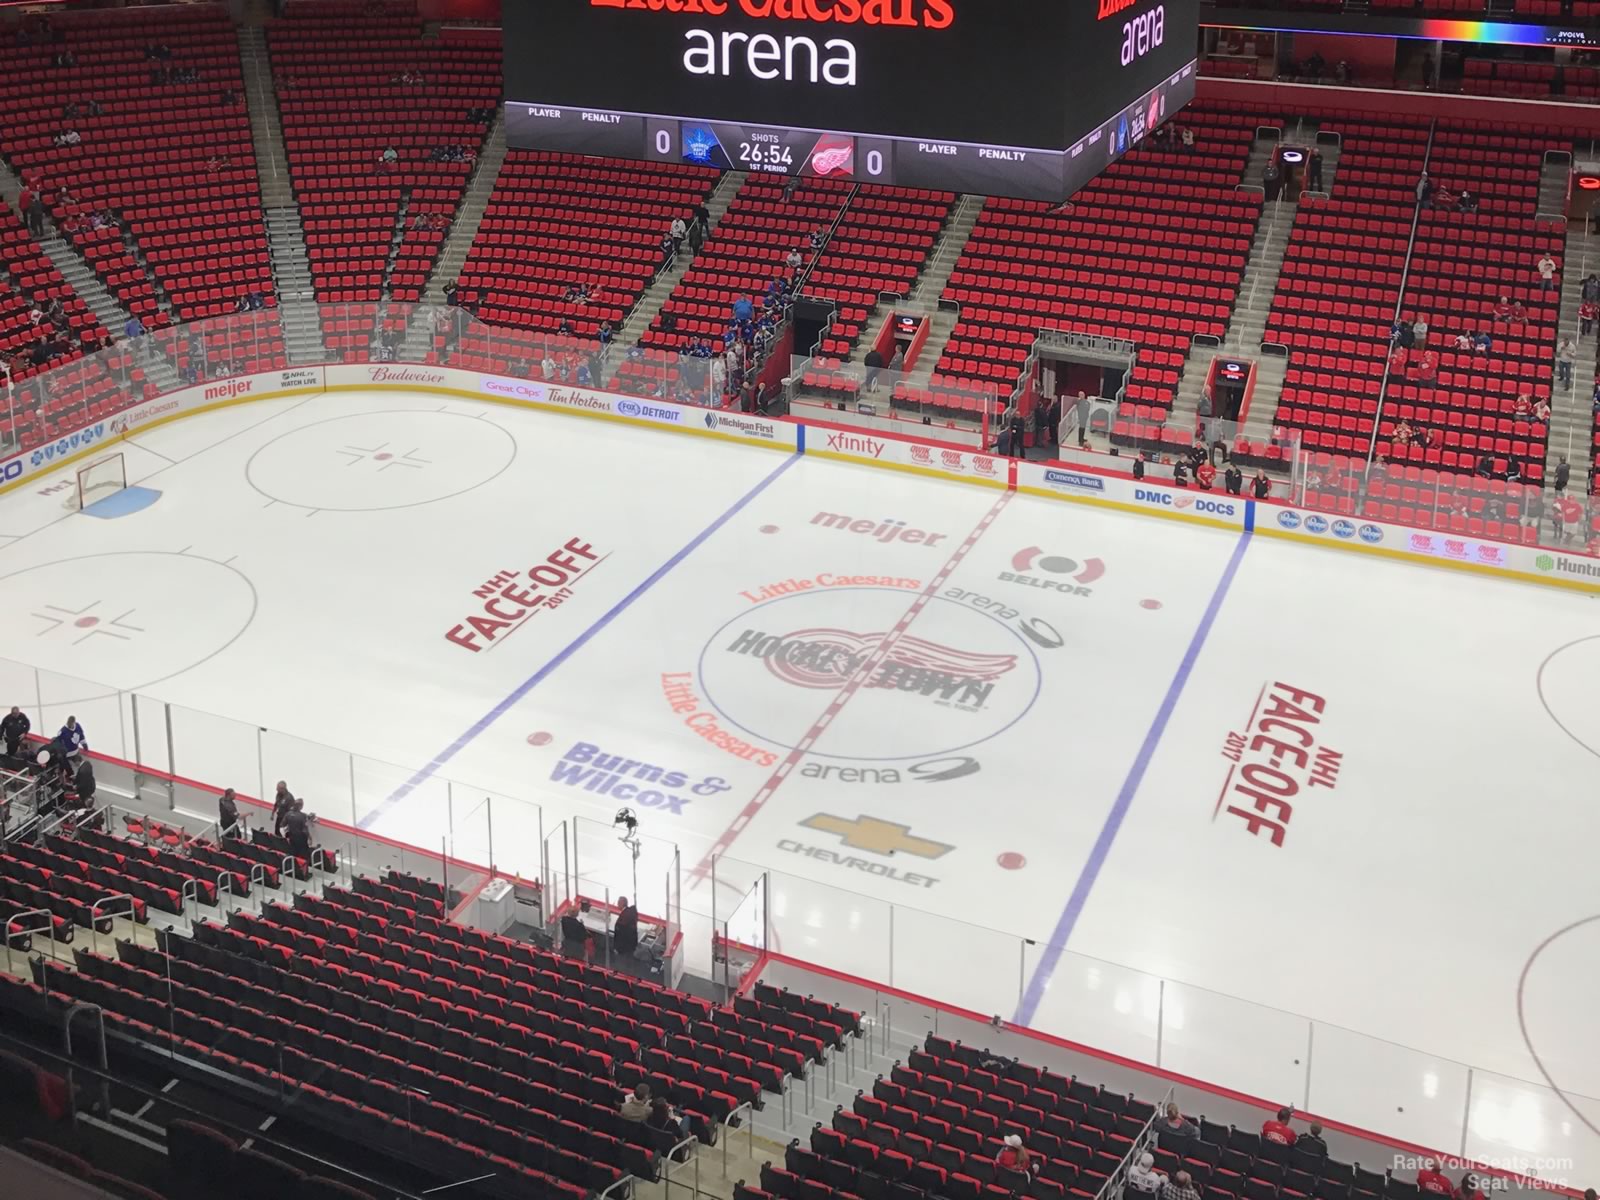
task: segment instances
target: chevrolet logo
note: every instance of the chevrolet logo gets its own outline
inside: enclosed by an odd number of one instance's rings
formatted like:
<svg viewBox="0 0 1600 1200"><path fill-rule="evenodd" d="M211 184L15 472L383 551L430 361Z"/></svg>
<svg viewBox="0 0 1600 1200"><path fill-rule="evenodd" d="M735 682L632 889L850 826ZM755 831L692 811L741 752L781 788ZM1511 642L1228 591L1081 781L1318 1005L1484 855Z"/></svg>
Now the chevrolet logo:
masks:
<svg viewBox="0 0 1600 1200"><path fill-rule="evenodd" d="M814 815L800 823L803 827L839 836L847 848L888 855L903 851L919 857L937 859L954 850L954 846L910 835L910 827L865 816L850 820L824 813Z"/></svg>

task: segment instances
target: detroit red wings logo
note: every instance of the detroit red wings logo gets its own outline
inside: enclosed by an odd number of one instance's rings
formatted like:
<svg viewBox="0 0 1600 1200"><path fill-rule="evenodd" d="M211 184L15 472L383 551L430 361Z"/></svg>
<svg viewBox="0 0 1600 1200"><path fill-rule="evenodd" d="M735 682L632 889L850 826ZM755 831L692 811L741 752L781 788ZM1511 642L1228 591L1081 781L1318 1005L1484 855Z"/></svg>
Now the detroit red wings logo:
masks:
<svg viewBox="0 0 1600 1200"><path fill-rule="evenodd" d="M830 690L841 686L870 661L887 635L881 632L862 634L834 628L817 628L797 631L778 639L772 652L764 655L767 669L778 678L795 686ZM897 686L880 680L914 672L957 680L990 683L1016 668L1016 656L965 652L920 638L901 635L878 662L878 678L865 686Z"/></svg>

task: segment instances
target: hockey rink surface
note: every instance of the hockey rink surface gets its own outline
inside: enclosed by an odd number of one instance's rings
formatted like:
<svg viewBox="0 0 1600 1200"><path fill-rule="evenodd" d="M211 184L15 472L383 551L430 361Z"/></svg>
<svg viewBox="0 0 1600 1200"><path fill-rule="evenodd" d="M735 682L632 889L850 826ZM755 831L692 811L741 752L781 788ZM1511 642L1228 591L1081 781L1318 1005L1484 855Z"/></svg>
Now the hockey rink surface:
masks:
<svg viewBox="0 0 1600 1200"><path fill-rule="evenodd" d="M1600 609L1586 597L1244 535L600 422L438 397L365 393L258 402L157 428L118 445L148 506L108 520L62 509L70 469L0 499L0 656L47 672L0 667L0 685L39 692L52 733L71 709L97 751L134 757L133 712L106 688L139 693L142 740L173 738L174 772L251 794L281 777L322 816L482 862L492 836L497 866L537 878L540 837L583 817L586 874L626 891L629 866L609 827L618 807L635 809L645 838L638 893L647 912L680 848L685 926L701 950L711 914L760 927L745 891L761 867L774 872L767 913L781 952L1455 1154L1590 1184L1600 1169L1600 911Z"/></svg>

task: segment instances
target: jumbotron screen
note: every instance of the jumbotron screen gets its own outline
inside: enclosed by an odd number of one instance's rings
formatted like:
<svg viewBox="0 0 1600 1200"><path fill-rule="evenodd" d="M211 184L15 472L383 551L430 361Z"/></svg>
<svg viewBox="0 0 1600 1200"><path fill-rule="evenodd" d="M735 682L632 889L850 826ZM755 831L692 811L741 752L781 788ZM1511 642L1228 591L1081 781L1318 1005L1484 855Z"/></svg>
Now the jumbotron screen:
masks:
<svg viewBox="0 0 1600 1200"><path fill-rule="evenodd" d="M504 0L506 127L510 146L980 193L1060 200L1072 194L1194 96L1199 0Z"/></svg>

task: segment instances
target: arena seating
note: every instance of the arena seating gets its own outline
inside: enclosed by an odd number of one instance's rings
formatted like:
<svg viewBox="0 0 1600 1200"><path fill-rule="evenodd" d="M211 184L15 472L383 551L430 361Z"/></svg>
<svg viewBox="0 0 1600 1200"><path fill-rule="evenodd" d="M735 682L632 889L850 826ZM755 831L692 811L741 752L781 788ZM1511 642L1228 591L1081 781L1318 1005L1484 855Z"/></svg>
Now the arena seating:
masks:
<svg viewBox="0 0 1600 1200"><path fill-rule="evenodd" d="M1478 201L1477 211L1460 212L1454 203L1429 205L1418 218L1416 243L1407 272L1405 254L1416 206L1414 190L1429 138L1426 126L1364 121L1324 121L1344 142L1330 200L1302 199L1265 336L1288 347L1290 358L1276 424L1300 430L1313 458L1311 492L1339 511L1406 521L1442 511L1441 527L1453 532L1536 540L1537 530L1517 522L1528 506L1518 481L1541 482L1547 441L1544 423L1514 415L1520 396L1530 405L1548 399L1560 292L1541 290L1534 264L1544 252L1561 264L1564 242L1559 224L1536 219L1540 167L1545 146L1559 144L1559 130L1517 135L1440 123L1426 165L1447 197L1468 186ZM1382 479L1364 506L1340 455L1366 456L1369 450L1415 472ZM1422 318L1428 325L1427 345L1396 353L1389 330L1397 311L1407 324ZM1483 332L1494 338L1488 352L1456 349L1457 336ZM1390 374L1381 424L1376 421L1386 367ZM1502 298L1515 309L1513 318L1495 319ZM1485 462L1496 479L1469 482ZM1402 422L1421 437L1395 442Z"/></svg>
<svg viewBox="0 0 1600 1200"><path fill-rule="evenodd" d="M1261 209L1259 193L1237 191L1254 134L1254 119L1201 106L1185 111L1180 122L1196 130L1195 150L1142 148L1132 152L1064 206L1005 199L989 200L944 292L944 299L961 305L961 317L936 368L936 377L985 381L1010 393L1041 329L1055 328L1132 340L1140 350L1125 393L1130 400L1169 410L1193 335L1224 335Z"/></svg>
<svg viewBox="0 0 1600 1200"><path fill-rule="evenodd" d="M414 5L352 0L291 0L268 34L286 150L303 223L314 288L320 302L337 305L373 303L388 295L400 301L418 301L448 232L500 96L499 47L476 40L424 39ZM380 161L389 147L397 153L393 164ZM447 161L440 152L459 151Z"/></svg>
<svg viewBox="0 0 1600 1200"><path fill-rule="evenodd" d="M554 334L566 321L576 337L593 339L602 321L621 323L655 275L661 262L660 240L675 215L686 214L709 195L719 176L708 168L589 159L574 155L513 150L509 152L459 280L461 291L476 303L478 317L489 323ZM566 292L581 283L590 293L586 305L565 301Z"/></svg>
<svg viewBox="0 0 1600 1200"><path fill-rule="evenodd" d="M1014 1194L997 1176L995 1159L1005 1136L1016 1134L1043 1165L1026 1193L1038 1200L1085 1200L1097 1196L1156 1114L1153 1103L929 1034L924 1046L835 1113L830 1124L814 1127L805 1146L798 1139L788 1146L782 1166L764 1165L758 1189L740 1182L734 1200L1001 1200ZM1153 1149L1157 1168L1170 1176L1185 1169L1208 1200L1417 1200L1416 1184L1311 1153L1266 1142L1255 1132L1200 1119L1198 1137Z"/></svg>
<svg viewBox="0 0 1600 1200"><path fill-rule="evenodd" d="M9 358L13 380L20 380L46 366L59 366L109 341L109 334L32 238L19 214L0 201L0 354ZM29 317L29 308L36 306L43 311L59 299L63 315L62 331L70 341L61 354L52 356L46 364L33 363L30 352L42 342L52 341L52 324L42 321L36 324Z"/></svg>
<svg viewBox="0 0 1600 1200"><path fill-rule="evenodd" d="M739 296L750 296L759 312L769 282L787 273L785 258L797 248L808 265L816 256L809 240L813 232L830 230L844 209L851 187L847 182L828 179L806 179L789 202L783 201L783 177L752 173L640 342L646 347L680 352L697 340L708 342L716 353L723 351L723 335L729 326L731 305ZM663 317L676 325L669 331L663 327Z"/></svg>
<svg viewBox="0 0 1600 1200"><path fill-rule="evenodd" d="M816 258L803 290L805 296L833 301L838 307L837 317L818 347L823 355L849 357L864 330L864 325L881 292L909 295L923 269L956 200L955 194L941 191L863 186L857 189L831 238Z"/></svg>
<svg viewBox="0 0 1600 1200"><path fill-rule="evenodd" d="M729 1010L624 973L449 922L439 884L393 871L382 880L358 876L351 890L335 886L228 915L226 926L199 921L188 938L167 930L160 949L118 941L116 959L78 952L74 970L38 959L33 982L52 995L100 1003L111 1028L167 1051L169 1020L180 1052L241 1080L294 1088L305 1119L329 1123L378 1147L467 1174L494 1171L535 1195L579 1200L631 1173L652 1179L673 1137L622 1121L616 1109L623 1089L644 1082L683 1111L701 1142L714 1141L719 1123L780 1088L860 1030L859 1015L764 985ZM38 1004L37 991L0 988L0 1006ZM96 833L76 849L128 842ZM164 849L148 860L165 865L173 853ZM174 1013L167 1008L169 970Z"/></svg>
<svg viewBox="0 0 1600 1200"><path fill-rule="evenodd" d="M1415 201L1412 190L1423 166L1428 130L1423 123L1354 121L1328 122L1324 130L1341 135L1341 155L1329 199L1304 198L1300 201L1264 338L1288 347L1289 359L1276 424L1301 431L1306 449L1364 456L1369 446L1389 350L1390 325L1396 312Z"/></svg>
<svg viewBox="0 0 1600 1200"><path fill-rule="evenodd" d="M270 297L272 282L255 163L234 29L223 6L195 5L53 14L25 39L7 39L0 50L0 148L28 186L42 190L54 222L123 305L151 327L166 322L169 302L173 319L187 321L232 311L238 299L254 291ZM71 130L81 137L76 145L56 145L57 136ZM95 229L92 217L98 213L115 219ZM180 82L166 78L171 72L192 72Z"/></svg>

